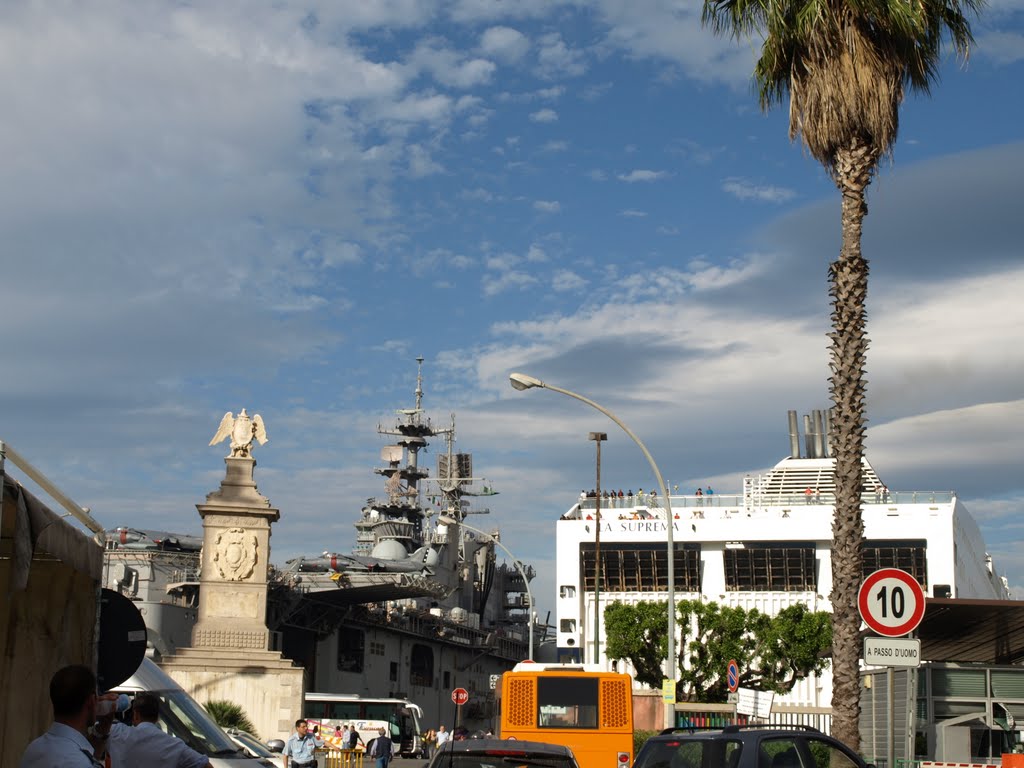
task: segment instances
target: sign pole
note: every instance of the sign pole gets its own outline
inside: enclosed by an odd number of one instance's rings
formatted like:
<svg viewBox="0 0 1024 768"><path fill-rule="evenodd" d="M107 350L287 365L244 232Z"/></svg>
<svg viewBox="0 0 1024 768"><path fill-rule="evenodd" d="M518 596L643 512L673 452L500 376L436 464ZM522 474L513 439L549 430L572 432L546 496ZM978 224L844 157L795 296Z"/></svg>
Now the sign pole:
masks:
<svg viewBox="0 0 1024 768"><path fill-rule="evenodd" d="M888 665L887 670L888 717L887 763L887 768L895 768L895 719L894 715L895 709L894 674L894 668Z"/></svg>

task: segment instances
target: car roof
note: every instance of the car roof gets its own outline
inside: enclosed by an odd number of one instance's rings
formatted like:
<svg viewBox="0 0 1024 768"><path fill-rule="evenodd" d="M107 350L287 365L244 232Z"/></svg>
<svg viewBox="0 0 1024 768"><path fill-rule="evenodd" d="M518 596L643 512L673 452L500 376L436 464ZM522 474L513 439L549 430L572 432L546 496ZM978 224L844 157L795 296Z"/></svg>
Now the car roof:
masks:
<svg viewBox="0 0 1024 768"><path fill-rule="evenodd" d="M573 757L572 750L563 745L514 739L467 739L463 740L448 740L438 751L461 753L479 752L497 750L510 750L559 756Z"/></svg>
<svg viewBox="0 0 1024 768"><path fill-rule="evenodd" d="M755 725L728 725L723 727L709 728L704 728L693 726L680 726L663 730L651 739L670 739L682 737L701 739L713 739L725 737L734 738L746 736L755 737L766 735L812 735L827 736L822 731L811 726L796 724L757 724Z"/></svg>

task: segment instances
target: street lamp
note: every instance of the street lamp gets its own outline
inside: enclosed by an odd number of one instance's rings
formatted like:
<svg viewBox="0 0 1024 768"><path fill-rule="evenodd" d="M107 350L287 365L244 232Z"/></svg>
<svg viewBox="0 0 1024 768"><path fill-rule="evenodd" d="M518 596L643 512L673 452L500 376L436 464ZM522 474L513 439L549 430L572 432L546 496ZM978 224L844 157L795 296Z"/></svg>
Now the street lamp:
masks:
<svg viewBox="0 0 1024 768"><path fill-rule="evenodd" d="M643 453L654 473L666 508L667 540L668 614L668 632L667 643L666 676L670 681L676 682L675 624L674 545L674 522L669 494L661 473L652 456L641 440L630 428L611 412L597 403L577 393L544 382L534 377L520 373L511 373L509 378L512 388L521 391L534 388L541 388L560 393L589 405L604 414L620 427L636 444ZM665 706L664 727L675 727L674 707Z"/></svg>
<svg viewBox="0 0 1024 768"><path fill-rule="evenodd" d="M600 603L601 556L600 547L601 505L601 442L607 441L607 434L602 432L590 432L588 439L596 442L596 484L595 541L594 622L594 664L600 664L599 647Z"/></svg>
<svg viewBox="0 0 1024 768"><path fill-rule="evenodd" d="M534 603L528 577L522 564L498 538L466 523L450 515L442 514L438 516L438 522L447 525L459 525L489 539L507 554L523 578L527 593L529 606L528 623L528 657L532 660L534 656L533 652L534 648L533 617Z"/></svg>

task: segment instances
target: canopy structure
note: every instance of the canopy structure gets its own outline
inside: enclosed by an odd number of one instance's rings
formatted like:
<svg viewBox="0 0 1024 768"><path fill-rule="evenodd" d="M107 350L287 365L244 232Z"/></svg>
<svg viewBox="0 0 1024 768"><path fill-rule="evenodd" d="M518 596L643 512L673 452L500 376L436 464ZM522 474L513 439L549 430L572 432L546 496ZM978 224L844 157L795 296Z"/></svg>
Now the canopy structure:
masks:
<svg viewBox="0 0 1024 768"><path fill-rule="evenodd" d="M927 598L924 617L915 634L921 641L921 660L939 662L973 662L989 664L1015 664L1024 660L1024 601L944 598Z"/></svg>
<svg viewBox="0 0 1024 768"><path fill-rule="evenodd" d="M0 595L0 683L0 765L15 765L28 742L45 730L53 716L47 691L51 675L60 667L75 662L95 668L97 615L103 547L39 500L11 476L1 472L2 492L0 499Z"/></svg>

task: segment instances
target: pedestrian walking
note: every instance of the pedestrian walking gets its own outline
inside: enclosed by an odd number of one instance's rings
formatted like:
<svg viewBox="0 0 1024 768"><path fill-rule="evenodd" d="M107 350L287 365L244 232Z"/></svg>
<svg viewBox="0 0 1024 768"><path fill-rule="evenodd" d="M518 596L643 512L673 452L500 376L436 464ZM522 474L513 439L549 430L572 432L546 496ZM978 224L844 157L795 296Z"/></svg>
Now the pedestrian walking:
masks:
<svg viewBox="0 0 1024 768"><path fill-rule="evenodd" d="M388 765L392 758L392 741L386 733L384 728L380 728L378 737L373 740L371 748L371 755L375 760L375 764L376 768L387 768Z"/></svg>

